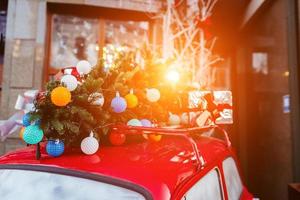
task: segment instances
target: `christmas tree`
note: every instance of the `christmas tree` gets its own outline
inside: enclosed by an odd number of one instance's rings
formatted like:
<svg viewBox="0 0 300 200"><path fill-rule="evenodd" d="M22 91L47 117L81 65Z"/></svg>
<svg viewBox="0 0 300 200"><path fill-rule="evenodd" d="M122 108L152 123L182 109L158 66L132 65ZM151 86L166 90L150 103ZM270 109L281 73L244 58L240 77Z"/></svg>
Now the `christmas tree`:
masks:
<svg viewBox="0 0 300 200"><path fill-rule="evenodd" d="M168 122L169 112L176 113L182 112L182 109L187 103L186 85L181 84L177 85L166 78L167 70L180 70L181 78L183 83L187 83L190 77L189 73L180 69L176 69L172 64L172 60L166 60L158 59L149 49L145 48L141 50L117 52L112 68L106 68L103 60L100 60L96 66L88 73L77 77L79 84L72 92L68 91L69 85L63 82L64 77L59 81L52 81L47 84L46 90L43 94L39 96L35 102L35 110L30 113L30 120L33 121L39 120L40 126L48 140L54 140L58 139L62 141L67 145L78 146L83 138L87 137L92 130L97 138L107 135L108 125L121 123L125 124L132 119L146 119L155 124L165 124ZM59 95L56 101L54 93L60 89L64 90ZM142 65L136 61L138 56L143 60ZM71 96L64 102L59 102L65 96Z"/></svg>

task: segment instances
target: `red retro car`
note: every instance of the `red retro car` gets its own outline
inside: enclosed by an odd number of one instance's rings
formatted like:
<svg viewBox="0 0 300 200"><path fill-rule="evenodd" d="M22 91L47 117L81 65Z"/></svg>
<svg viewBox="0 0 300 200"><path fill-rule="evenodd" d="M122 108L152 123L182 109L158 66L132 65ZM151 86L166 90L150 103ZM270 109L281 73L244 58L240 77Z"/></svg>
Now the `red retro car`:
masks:
<svg viewBox="0 0 300 200"><path fill-rule="evenodd" d="M1 200L15 200L19 199L28 200L51 200L55 199L72 200L118 200L128 199L132 200L146 199L165 200L169 199L188 200L222 200L253 199L252 195L248 192L242 181L236 156L226 135L221 139L209 136L219 127L215 126L196 128L147 128L124 126L122 127L115 127L129 134L137 134L143 132L143 134L159 134L164 136L159 142L144 141L127 143L121 146L101 146L96 154L88 156L74 150L54 159L44 152L43 144L41 144L41 157L38 161L35 156L36 148L32 146L12 152L0 157L0 194Z"/></svg>

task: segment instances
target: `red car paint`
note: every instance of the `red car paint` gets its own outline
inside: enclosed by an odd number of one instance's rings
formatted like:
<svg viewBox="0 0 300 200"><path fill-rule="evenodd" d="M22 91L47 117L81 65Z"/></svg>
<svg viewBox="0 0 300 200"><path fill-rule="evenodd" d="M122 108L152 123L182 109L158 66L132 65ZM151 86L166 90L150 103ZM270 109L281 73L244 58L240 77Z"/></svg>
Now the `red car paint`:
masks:
<svg viewBox="0 0 300 200"><path fill-rule="evenodd" d="M180 199L193 184L207 173L211 169L218 167L222 178L221 182L224 200L228 200L222 168L222 161L229 156L234 158L237 164L236 156L232 148L223 141L215 138L199 136L194 140L206 163L204 167L200 170L197 169L197 161L195 158L195 153L189 142L181 137L173 136L163 136L162 140L158 142L152 142L146 141L138 143L125 144L121 146L101 146L97 153L89 156L82 153L78 150L67 151L61 157L53 158L46 154L44 144L41 145L41 159L36 161L35 152L35 146L32 146L12 152L0 157L0 166L7 165L26 165L43 166L60 168L107 176L115 179L128 181L144 188L150 193L154 200ZM254 198L245 187L240 199L246 200Z"/></svg>

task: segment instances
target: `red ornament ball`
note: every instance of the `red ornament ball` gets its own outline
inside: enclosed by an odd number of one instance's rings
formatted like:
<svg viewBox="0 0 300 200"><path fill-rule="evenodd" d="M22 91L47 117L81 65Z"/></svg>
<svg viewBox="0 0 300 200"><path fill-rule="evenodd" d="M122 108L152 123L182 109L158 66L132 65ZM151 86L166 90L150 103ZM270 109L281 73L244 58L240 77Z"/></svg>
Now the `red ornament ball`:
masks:
<svg viewBox="0 0 300 200"><path fill-rule="evenodd" d="M112 130L109 136L110 143L116 146L119 146L125 143L126 139L126 135L115 130Z"/></svg>

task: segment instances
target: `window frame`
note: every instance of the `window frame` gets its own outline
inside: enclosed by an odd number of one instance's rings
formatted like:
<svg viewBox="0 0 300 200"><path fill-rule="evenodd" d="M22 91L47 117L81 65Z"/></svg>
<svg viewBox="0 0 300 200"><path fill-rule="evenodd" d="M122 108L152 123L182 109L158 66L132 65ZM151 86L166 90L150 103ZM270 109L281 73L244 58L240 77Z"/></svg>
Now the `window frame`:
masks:
<svg viewBox="0 0 300 200"><path fill-rule="evenodd" d="M86 179L95 181L112 185L130 190L140 194L147 200L153 200L153 198L150 192L145 188L139 185L123 180L110 177L98 174L95 174L87 172L73 170L62 168L61 168L46 166L30 165L18 164L0 164L0 170L24 170L31 171L44 172L56 174L69 176Z"/></svg>

